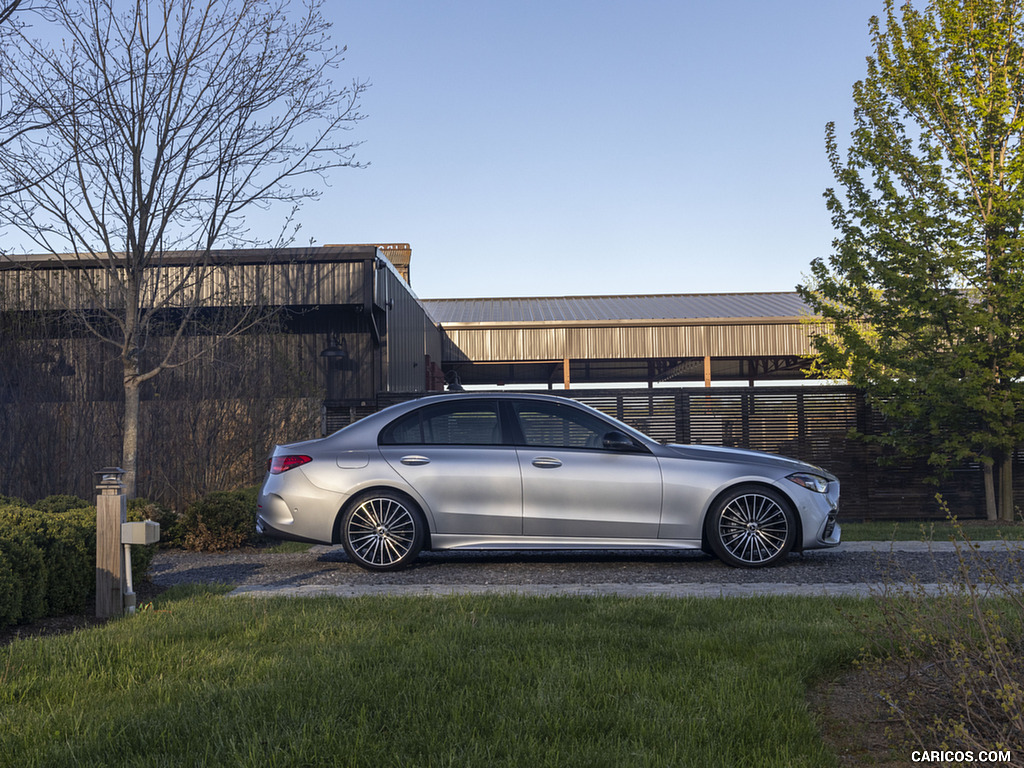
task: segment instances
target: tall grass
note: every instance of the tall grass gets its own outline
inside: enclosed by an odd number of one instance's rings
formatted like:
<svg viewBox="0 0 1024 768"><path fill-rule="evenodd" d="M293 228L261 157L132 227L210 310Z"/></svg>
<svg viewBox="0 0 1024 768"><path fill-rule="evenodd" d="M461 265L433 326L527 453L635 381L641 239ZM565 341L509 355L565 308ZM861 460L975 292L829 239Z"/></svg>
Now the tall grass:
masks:
<svg viewBox="0 0 1024 768"><path fill-rule="evenodd" d="M4 765L275 766L831 766L837 761L822 742L805 700L806 687L852 663L862 642L842 614L856 608L848 601L796 598L734 600L523 597L241 599L196 590L172 592L152 609L90 631L46 640L19 641L0 651L0 760Z"/></svg>
<svg viewBox="0 0 1024 768"><path fill-rule="evenodd" d="M885 584L876 603L882 622L875 621L874 644L864 661L882 697L903 727L891 729L892 739L923 750L939 743L950 750L980 754L986 750L1009 750L1019 758L1024 752L1024 654L1024 550L1019 542L1002 542L1005 558L997 565L987 552L979 551L955 517L950 519L959 564L948 582L941 583L938 597L929 596L922 586L896 569Z"/></svg>

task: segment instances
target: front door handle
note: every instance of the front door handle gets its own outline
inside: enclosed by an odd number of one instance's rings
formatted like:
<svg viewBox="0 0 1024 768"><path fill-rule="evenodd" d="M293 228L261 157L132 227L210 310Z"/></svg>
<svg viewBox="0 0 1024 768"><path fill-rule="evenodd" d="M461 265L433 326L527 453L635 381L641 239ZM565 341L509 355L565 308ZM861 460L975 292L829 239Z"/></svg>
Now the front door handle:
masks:
<svg viewBox="0 0 1024 768"><path fill-rule="evenodd" d="M400 458L402 464L410 466L417 466L429 464L431 462L427 457L419 455L411 455Z"/></svg>
<svg viewBox="0 0 1024 768"><path fill-rule="evenodd" d="M556 468L562 466L562 462L555 458L547 457L537 457L531 463L536 467L545 469L552 468Z"/></svg>

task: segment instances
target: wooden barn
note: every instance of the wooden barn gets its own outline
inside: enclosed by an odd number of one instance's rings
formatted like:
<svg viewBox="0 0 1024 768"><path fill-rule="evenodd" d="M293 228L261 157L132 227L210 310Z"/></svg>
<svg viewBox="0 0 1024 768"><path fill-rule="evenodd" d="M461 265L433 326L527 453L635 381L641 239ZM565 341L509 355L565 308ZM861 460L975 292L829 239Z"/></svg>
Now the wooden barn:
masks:
<svg viewBox="0 0 1024 768"><path fill-rule="evenodd" d="M145 286L147 306L160 307L167 316L166 327L175 328L176 314L198 306L195 333L204 333L201 315L247 311L257 307L293 339L289 345L293 359L324 388L326 402L339 407L371 406L378 393L413 393L441 389L442 332L407 284L409 246L399 245L335 245L316 248L263 249L216 251L198 266L191 254L166 253L153 268L153 280ZM119 305L119 282L103 262L87 257L30 255L0 260L0 296L9 321L12 313L55 320L39 327L58 328L52 340L52 365L63 371L89 371L88 399L104 400L120 396L119 370L110 376L94 375L97 368L109 368L87 333L77 333L77 344L65 339L59 319L69 310L92 314L97 322L103 322L103 308ZM392 264L392 258L404 268L404 275Z"/></svg>
<svg viewBox="0 0 1024 768"><path fill-rule="evenodd" d="M409 246L389 244L217 251L200 261L186 253L166 253L143 274L143 311L155 313L140 357L142 370L160 359L185 314L190 318L178 360L194 357L186 366L166 369L142 387L139 493L181 504L209 489L251 484L259 479L266 452L273 443L317 436L337 417L349 421L377 408L380 395L411 396L441 389L442 332L407 284ZM123 267L88 257L31 255L0 258L0 465L0 493L35 498L60 489L90 496L93 469L120 462L120 424L124 392L119 349L98 335L117 337L115 316L125 304ZM214 346L212 338L242 328Z"/></svg>

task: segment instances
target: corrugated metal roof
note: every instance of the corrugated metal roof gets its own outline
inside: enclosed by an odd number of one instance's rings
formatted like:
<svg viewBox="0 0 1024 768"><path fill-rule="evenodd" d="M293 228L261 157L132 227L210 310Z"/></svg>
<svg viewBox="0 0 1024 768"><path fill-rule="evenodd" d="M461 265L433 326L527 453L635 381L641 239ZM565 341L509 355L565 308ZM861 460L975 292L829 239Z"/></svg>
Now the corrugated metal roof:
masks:
<svg viewBox="0 0 1024 768"><path fill-rule="evenodd" d="M810 310L796 292L774 292L769 293L691 294L514 298L434 299L421 301L433 319L442 324L473 323L512 323L551 322L594 323L621 321L781 318L794 318L810 315Z"/></svg>

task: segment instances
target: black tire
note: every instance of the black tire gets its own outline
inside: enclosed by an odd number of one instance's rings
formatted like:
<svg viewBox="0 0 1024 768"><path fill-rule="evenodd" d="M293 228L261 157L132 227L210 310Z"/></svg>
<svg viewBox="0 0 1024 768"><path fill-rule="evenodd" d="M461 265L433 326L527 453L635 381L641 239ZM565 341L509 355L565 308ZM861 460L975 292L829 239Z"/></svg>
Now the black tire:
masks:
<svg viewBox="0 0 1024 768"><path fill-rule="evenodd" d="M790 502L778 492L762 486L739 486L718 499L709 512L705 522L707 541L716 556L731 566L753 568L775 565L789 554L796 540L797 526Z"/></svg>
<svg viewBox="0 0 1024 768"><path fill-rule="evenodd" d="M391 571L405 568L415 560L422 548L425 538L425 520L419 508L407 497L390 491L375 491L361 495L350 504L341 518L340 529L341 541L350 559L362 568L373 571Z"/></svg>

